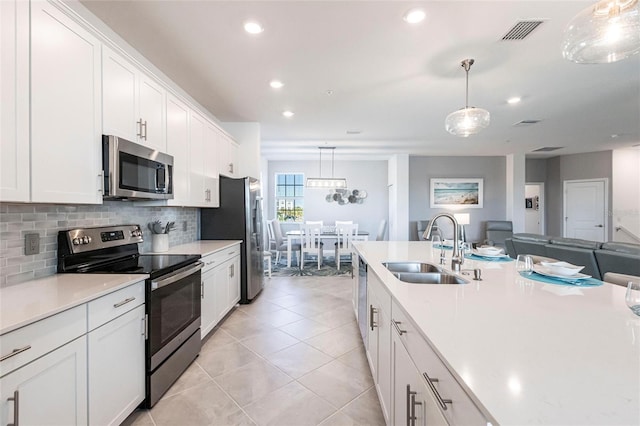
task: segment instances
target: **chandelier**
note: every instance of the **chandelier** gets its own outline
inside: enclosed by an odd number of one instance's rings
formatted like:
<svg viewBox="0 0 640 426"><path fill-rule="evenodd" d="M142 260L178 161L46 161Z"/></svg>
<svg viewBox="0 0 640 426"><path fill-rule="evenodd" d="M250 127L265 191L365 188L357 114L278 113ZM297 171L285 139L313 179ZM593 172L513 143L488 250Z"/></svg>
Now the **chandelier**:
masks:
<svg viewBox="0 0 640 426"><path fill-rule="evenodd" d="M332 189L345 188L347 187L347 183L345 178L336 178L333 176L334 172L334 151L336 147L317 147L320 151L319 168L319 177L315 178L307 178L306 183L306 188ZM331 178L322 178L322 150L331 150L331 167L332 169Z"/></svg>
<svg viewBox="0 0 640 426"><path fill-rule="evenodd" d="M640 53L640 0L602 0L583 10L571 20L565 29L562 46L562 53L564 58L577 63L585 64L608 63L616 62L634 55Z"/></svg>
<svg viewBox="0 0 640 426"><path fill-rule="evenodd" d="M468 107L468 92L469 70L475 59L466 59L461 62L461 66L466 70L466 96L465 107L449 114L445 120L445 127L448 132L456 136L467 137L478 133L489 125L490 121L490 113L482 108Z"/></svg>

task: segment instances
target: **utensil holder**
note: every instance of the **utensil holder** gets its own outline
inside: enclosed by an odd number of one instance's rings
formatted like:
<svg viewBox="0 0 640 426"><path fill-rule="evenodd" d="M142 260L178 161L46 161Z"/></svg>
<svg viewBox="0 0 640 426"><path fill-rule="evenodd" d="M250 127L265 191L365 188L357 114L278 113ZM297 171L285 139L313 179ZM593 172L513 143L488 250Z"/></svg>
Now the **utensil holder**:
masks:
<svg viewBox="0 0 640 426"><path fill-rule="evenodd" d="M164 252L168 251L169 247L169 234L152 234L152 252Z"/></svg>

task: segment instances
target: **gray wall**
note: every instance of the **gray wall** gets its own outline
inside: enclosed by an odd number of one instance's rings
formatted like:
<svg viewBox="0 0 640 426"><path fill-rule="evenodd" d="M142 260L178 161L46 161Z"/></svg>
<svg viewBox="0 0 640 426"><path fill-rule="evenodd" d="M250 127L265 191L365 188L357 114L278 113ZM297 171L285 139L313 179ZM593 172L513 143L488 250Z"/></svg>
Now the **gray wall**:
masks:
<svg viewBox="0 0 640 426"><path fill-rule="evenodd" d="M545 183L546 195L547 234L554 236L561 236L563 224L563 182L567 180L606 178L609 180L608 197L607 201L610 210L612 205L612 151L597 152L567 155L547 159L547 177ZM612 230L612 220L610 214L608 220L609 234L606 239L611 240Z"/></svg>
<svg viewBox="0 0 640 426"><path fill-rule="evenodd" d="M145 240L140 246L141 251L151 251L151 241L146 225L157 218L164 223L171 220L176 222L176 229L168 234L170 246L191 242L198 239L197 208L160 207L141 207L129 202L105 201L103 205L58 205L36 204L16 204L0 203L0 287L55 274L57 262L57 231L82 227L101 226L121 224L138 224L142 226ZM40 237L40 253L36 255L24 255L24 236L28 233L38 233ZM182 228L186 222L186 231Z"/></svg>
<svg viewBox="0 0 640 426"><path fill-rule="evenodd" d="M317 189L305 189L304 207L306 220L323 220L325 224L332 224L337 220L352 220L359 225L359 229L370 233L370 239L375 239L376 233L381 220L388 220L387 161L334 161L334 177L346 177L349 189L367 190L368 195L363 204L355 204L339 205L335 202L327 203L325 198L329 191ZM268 174L264 188L266 195L266 202L264 215L266 219L273 219L275 215L274 199L275 195L275 173L303 173L305 177L319 177L319 161L268 161ZM331 177L330 163L323 161L322 177ZM297 225L292 224L288 226L284 224L283 230L295 229Z"/></svg>
<svg viewBox="0 0 640 426"><path fill-rule="evenodd" d="M526 159L525 164L525 183L535 183L546 182L547 174L547 159Z"/></svg>
<svg viewBox="0 0 640 426"><path fill-rule="evenodd" d="M410 238L415 240L415 221L428 219L438 213L446 211L442 209L431 209L429 197L430 190L429 183L431 178L484 178L484 200L482 209L466 209L458 211L470 214L470 225L465 226L468 241L482 241L485 237L485 220L504 220L506 213L506 157L409 157L409 180L410 184L409 205L409 218L411 225Z"/></svg>

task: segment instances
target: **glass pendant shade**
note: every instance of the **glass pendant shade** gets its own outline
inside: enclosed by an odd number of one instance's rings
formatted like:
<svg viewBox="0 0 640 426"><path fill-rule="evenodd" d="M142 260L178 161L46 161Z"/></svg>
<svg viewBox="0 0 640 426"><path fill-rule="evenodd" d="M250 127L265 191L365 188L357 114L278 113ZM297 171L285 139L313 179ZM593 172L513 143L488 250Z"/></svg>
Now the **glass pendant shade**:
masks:
<svg viewBox="0 0 640 426"><path fill-rule="evenodd" d="M450 133L456 136L465 137L479 133L483 129L487 127L490 123L490 113L484 109L472 107L467 107L451 113L445 118L445 129Z"/></svg>
<svg viewBox="0 0 640 426"><path fill-rule="evenodd" d="M487 127L490 123L490 113L482 108L468 107L468 103L469 69L474 63L474 59L466 59L460 62L466 73L466 87L465 108L453 112L448 115L445 120L445 129L450 133L456 136L465 137L479 133L483 129Z"/></svg>
<svg viewBox="0 0 640 426"><path fill-rule="evenodd" d="M602 63L612 63L640 53L640 0L602 0L597 3L585 9L575 16L565 29L562 46L562 53L564 58L577 63L589 64Z"/></svg>

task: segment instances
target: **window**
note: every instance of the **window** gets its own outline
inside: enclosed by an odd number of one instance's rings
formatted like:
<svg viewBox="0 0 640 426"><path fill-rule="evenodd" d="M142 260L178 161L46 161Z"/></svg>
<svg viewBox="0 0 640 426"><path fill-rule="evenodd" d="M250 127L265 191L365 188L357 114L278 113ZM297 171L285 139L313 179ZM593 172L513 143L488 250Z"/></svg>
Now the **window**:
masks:
<svg viewBox="0 0 640 426"><path fill-rule="evenodd" d="M304 175L301 173L293 173L289 174L275 174L276 182L275 195L276 217L278 221L285 221L302 222L304 215Z"/></svg>

